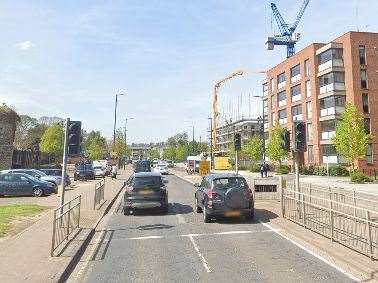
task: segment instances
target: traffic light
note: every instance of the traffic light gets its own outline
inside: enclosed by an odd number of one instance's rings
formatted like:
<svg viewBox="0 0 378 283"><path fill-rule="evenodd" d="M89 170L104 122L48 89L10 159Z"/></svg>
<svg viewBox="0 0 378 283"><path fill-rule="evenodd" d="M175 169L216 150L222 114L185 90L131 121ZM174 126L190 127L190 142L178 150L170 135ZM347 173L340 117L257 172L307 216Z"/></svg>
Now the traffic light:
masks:
<svg viewBox="0 0 378 283"><path fill-rule="evenodd" d="M293 137L294 141L294 151L297 152L304 152L307 150L306 135L306 123L304 122L294 122L294 127L293 131L294 133Z"/></svg>
<svg viewBox="0 0 378 283"><path fill-rule="evenodd" d="M70 121L68 127L68 154L71 155L80 154L81 138L81 122L79 121Z"/></svg>
<svg viewBox="0 0 378 283"><path fill-rule="evenodd" d="M290 133L289 131L285 129L282 135L282 148L287 151L290 151Z"/></svg>
<svg viewBox="0 0 378 283"><path fill-rule="evenodd" d="M241 135L238 133L237 132L234 136L234 146L236 151L240 151L241 149Z"/></svg>

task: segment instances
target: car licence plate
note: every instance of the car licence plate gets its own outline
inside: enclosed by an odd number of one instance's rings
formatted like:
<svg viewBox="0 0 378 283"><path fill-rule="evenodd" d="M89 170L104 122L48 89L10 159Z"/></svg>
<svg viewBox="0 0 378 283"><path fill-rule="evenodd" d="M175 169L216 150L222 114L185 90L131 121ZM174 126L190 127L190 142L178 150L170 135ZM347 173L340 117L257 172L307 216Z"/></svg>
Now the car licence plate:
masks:
<svg viewBox="0 0 378 283"><path fill-rule="evenodd" d="M152 194L153 191L151 190L142 190L144 191L140 191L139 194L142 195L148 195Z"/></svg>
<svg viewBox="0 0 378 283"><path fill-rule="evenodd" d="M225 215L227 217L236 217L241 215L240 211L228 211L230 212L226 212Z"/></svg>

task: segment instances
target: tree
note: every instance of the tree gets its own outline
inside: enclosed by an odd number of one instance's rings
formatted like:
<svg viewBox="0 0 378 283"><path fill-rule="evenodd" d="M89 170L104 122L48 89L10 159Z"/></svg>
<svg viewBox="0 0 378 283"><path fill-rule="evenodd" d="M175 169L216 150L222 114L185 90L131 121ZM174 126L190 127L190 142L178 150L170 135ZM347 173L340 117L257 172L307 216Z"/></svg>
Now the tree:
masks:
<svg viewBox="0 0 378 283"><path fill-rule="evenodd" d="M45 153L49 154L54 157L59 158L63 156L64 140L64 134L63 125L59 123L55 123L48 127L44 133L41 138L40 146L40 150Z"/></svg>
<svg viewBox="0 0 378 283"><path fill-rule="evenodd" d="M288 157L288 151L283 148L282 145L282 136L285 130L285 129L278 125L272 129L272 132L270 137L268 141L267 151L267 155L272 161L277 162L281 165L281 159L287 157Z"/></svg>
<svg viewBox="0 0 378 283"><path fill-rule="evenodd" d="M186 145L180 144L175 149L175 157L174 161L176 162L180 162L186 160L187 154L187 149Z"/></svg>
<svg viewBox="0 0 378 283"><path fill-rule="evenodd" d="M160 157L160 153L158 149L151 148L153 149L149 150L147 155L148 159L152 160L155 159L159 159Z"/></svg>
<svg viewBox="0 0 378 283"><path fill-rule="evenodd" d="M86 150L91 160L94 160L103 159L107 152L107 149L106 138L102 136L100 132L98 131L92 131L87 135L86 136L84 144Z"/></svg>
<svg viewBox="0 0 378 283"><path fill-rule="evenodd" d="M170 146L164 150L163 157L165 159L177 161L176 156L176 147L174 146Z"/></svg>
<svg viewBox="0 0 378 283"><path fill-rule="evenodd" d="M130 153L130 151L125 142L124 135L120 129L116 131L115 140L115 144L116 145L112 146L112 151L115 155L116 157L120 157L124 155L129 155Z"/></svg>
<svg viewBox="0 0 378 283"><path fill-rule="evenodd" d="M252 137L252 138L247 141L249 142L244 143L242 147L242 153L251 160L255 162L259 161L262 159L263 151L263 142L261 138L257 137Z"/></svg>
<svg viewBox="0 0 378 283"><path fill-rule="evenodd" d="M16 149L25 150L30 149L35 142L38 142L34 138L34 137L30 135L31 130L35 128L39 125L38 120L27 115L20 115L20 119L17 124L15 135L14 145ZM39 138L41 137L40 135Z"/></svg>
<svg viewBox="0 0 378 283"><path fill-rule="evenodd" d="M365 156L368 141L371 136L365 132L364 125L364 119L362 114L358 111L356 107L348 103L337 124L335 137L332 139L336 149L336 152L346 158L348 162L354 170L354 162L361 158Z"/></svg>

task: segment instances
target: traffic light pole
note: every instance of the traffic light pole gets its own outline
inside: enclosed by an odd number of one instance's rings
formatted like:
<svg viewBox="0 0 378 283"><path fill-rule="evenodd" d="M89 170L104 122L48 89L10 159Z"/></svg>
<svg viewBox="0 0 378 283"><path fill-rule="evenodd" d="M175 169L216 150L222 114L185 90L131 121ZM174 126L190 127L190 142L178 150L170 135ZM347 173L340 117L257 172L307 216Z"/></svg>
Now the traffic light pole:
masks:
<svg viewBox="0 0 378 283"><path fill-rule="evenodd" d="M299 192L300 188L299 187L299 153L294 151L293 153L294 157L293 155L294 162L295 172L295 190Z"/></svg>
<svg viewBox="0 0 378 283"><path fill-rule="evenodd" d="M59 207L61 207L61 210L60 212L62 215L63 211L63 207L65 195L65 185L67 164L68 148L68 134L70 121L70 117L66 119L65 128L64 144L63 155L63 160L62 175L62 179L60 193Z"/></svg>
<svg viewBox="0 0 378 283"><path fill-rule="evenodd" d="M236 150L235 153L235 169L237 175L238 173L238 150Z"/></svg>

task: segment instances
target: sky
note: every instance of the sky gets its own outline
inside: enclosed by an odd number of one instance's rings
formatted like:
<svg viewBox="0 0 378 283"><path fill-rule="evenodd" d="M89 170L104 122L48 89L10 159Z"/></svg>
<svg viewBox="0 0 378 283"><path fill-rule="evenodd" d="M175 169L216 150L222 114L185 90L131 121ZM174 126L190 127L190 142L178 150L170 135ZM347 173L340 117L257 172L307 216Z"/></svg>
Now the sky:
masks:
<svg viewBox="0 0 378 283"><path fill-rule="evenodd" d="M195 138L204 140L208 137L207 130L211 113L211 99L214 83L237 69L251 70L249 74L230 81L220 91L219 108L227 117L237 110L237 100L241 101L241 115L258 117L261 110L261 100L253 98L247 103L250 96L261 95L261 84L264 76L253 72L266 70L285 59L286 47L278 47L273 51L266 51L265 44L266 38L278 30L273 20L269 1L261 0L143 0L101 0L22 0L1 0L0 5L1 42L0 47L0 104L5 103L12 106L21 114L26 114L34 117L55 116L82 121L85 130L98 130L108 137L112 137L114 118L115 93L125 93L118 98L117 127L123 127L127 117L134 119L128 121L128 142L160 142L179 132L188 132L191 136L191 128L195 126ZM311 0L298 29L302 37L295 48L299 50L314 42L327 42L350 30L378 32L376 17L378 9L378 0ZM294 21L302 0L275 1L287 24Z"/></svg>

